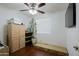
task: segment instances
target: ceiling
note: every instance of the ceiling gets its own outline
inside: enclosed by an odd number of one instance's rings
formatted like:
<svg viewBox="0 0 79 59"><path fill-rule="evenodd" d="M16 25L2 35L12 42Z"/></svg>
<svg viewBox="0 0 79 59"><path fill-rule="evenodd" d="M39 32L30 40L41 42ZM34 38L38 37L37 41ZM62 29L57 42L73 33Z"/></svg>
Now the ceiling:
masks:
<svg viewBox="0 0 79 59"><path fill-rule="evenodd" d="M46 5L38 9L46 12L55 12L65 10L68 4L69 3L46 3ZM18 11L21 10L29 8L25 5L26 4L21 3L0 3L0 5L13 9ZM26 13L27 13L27 12L26 11Z"/></svg>

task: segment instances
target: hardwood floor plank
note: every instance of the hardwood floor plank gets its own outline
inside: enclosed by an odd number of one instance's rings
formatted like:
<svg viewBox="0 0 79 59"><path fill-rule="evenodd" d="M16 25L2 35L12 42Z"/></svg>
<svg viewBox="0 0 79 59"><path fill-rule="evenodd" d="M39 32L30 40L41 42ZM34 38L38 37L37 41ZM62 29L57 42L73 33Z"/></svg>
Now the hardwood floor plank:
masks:
<svg viewBox="0 0 79 59"><path fill-rule="evenodd" d="M41 48L39 48L32 46L27 46L15 52L10 54L10 56L68 56L61 53L54 51L49 51L51 50L45 51Z"/></svg>

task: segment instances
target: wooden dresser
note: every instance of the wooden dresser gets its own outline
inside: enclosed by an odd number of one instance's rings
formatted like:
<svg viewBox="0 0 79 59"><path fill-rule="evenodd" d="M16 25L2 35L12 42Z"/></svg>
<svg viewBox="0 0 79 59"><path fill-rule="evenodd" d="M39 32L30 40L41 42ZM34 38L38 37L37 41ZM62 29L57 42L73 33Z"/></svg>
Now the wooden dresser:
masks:
<svg viewBox="0 0 79 59"><path fill-rule="evenodd" d="M24 47L25 47L25 27L26 26L17 24L11 23L9 24L8 25L8 43L10 50L9 48L10 52L11 53L12 53Z"/></svg>

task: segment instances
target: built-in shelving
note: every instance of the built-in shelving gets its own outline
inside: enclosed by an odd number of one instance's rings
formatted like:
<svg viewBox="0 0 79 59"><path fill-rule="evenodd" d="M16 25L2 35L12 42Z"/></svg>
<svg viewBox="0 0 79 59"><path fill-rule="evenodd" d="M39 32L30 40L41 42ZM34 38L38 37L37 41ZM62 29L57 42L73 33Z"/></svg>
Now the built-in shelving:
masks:
<svg viewBox="0 0 79 59"><path fill-rule="evenodd" d="M26 32L25 35L25 44L28 45L30 43L32 43L32 33L30 32Z"/></svg>
<svg viewBox="0 0 79 59"><path fill-rule="evenodd" d="M26 36L28 37L24 37L27 38L31 38L33 36Z"/></svg>
<svg viewBox="0 0 79 59"><path fill-rule="evenodd" d="M27 41L24 42L27 43L31 41L32 40L29 40Z"/></svg>

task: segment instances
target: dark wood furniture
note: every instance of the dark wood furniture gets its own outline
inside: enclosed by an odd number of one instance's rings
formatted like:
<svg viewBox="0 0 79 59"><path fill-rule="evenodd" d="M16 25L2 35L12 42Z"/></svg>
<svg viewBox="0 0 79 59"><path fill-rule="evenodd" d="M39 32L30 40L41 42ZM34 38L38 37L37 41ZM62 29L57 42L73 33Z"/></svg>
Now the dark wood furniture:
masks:
<svg viewBox="0 0 79 59"><path fill-rule="evenodd" d="M26 32L25 35L25 45L27 46L28 45L32 45L32 34L34 33L30 32Z"/></svg>

